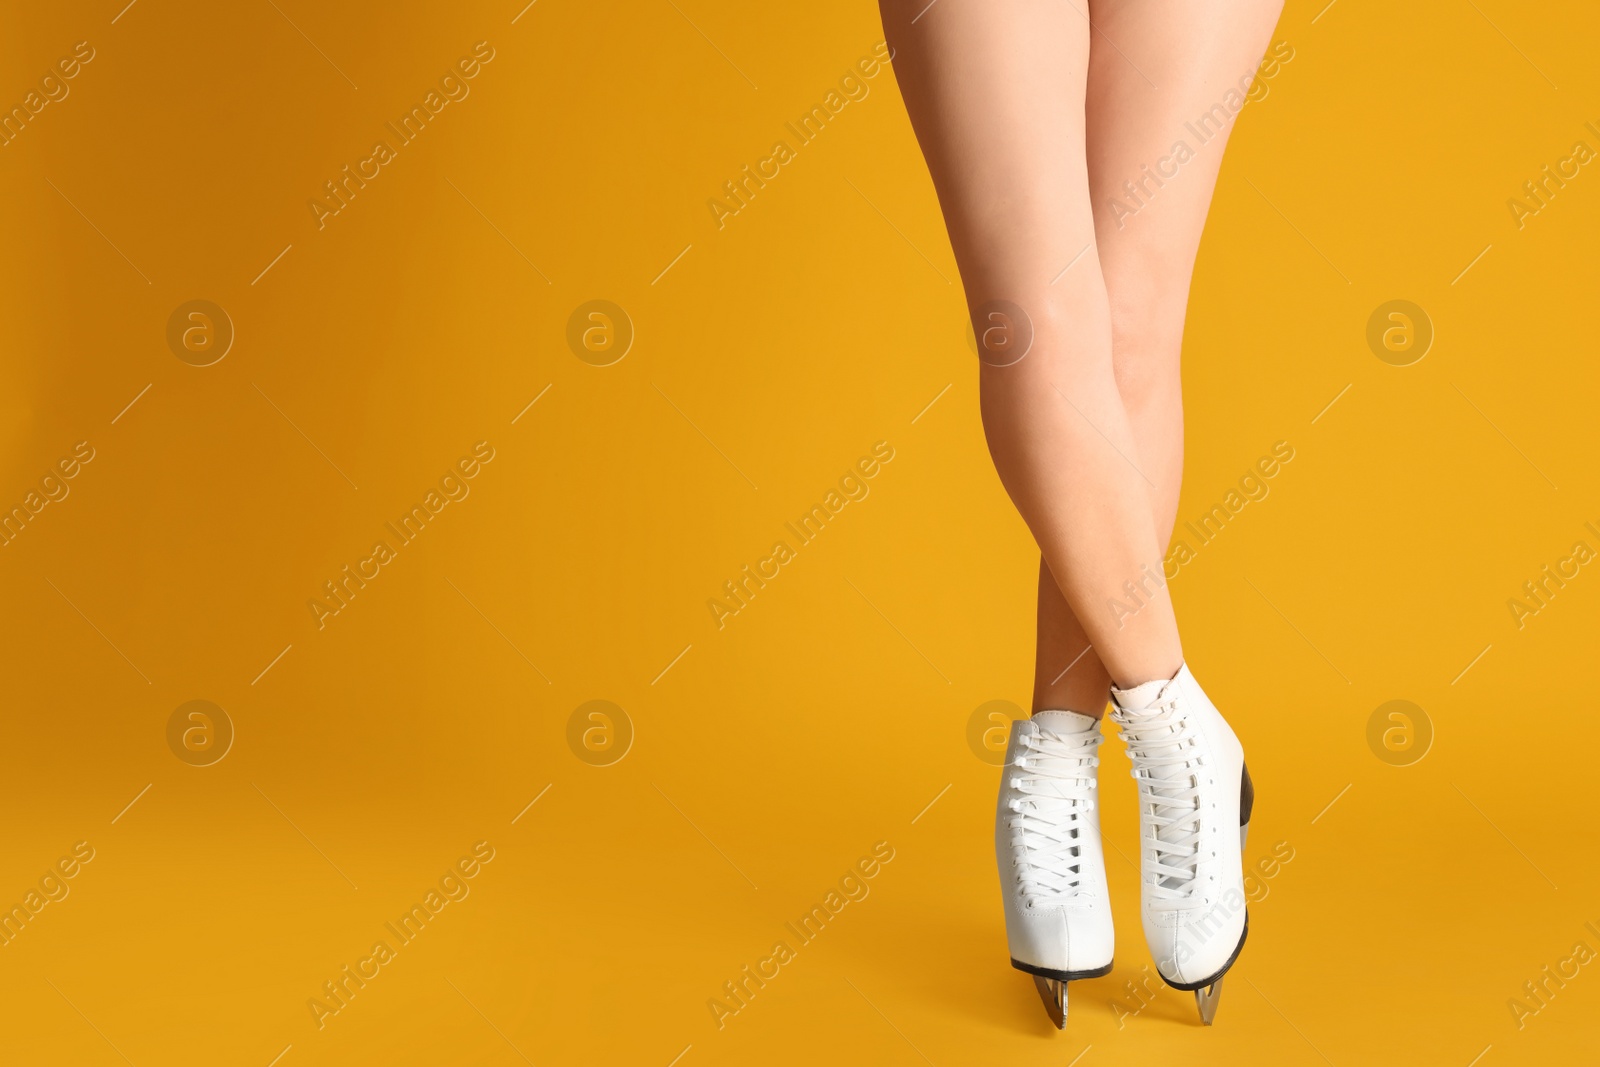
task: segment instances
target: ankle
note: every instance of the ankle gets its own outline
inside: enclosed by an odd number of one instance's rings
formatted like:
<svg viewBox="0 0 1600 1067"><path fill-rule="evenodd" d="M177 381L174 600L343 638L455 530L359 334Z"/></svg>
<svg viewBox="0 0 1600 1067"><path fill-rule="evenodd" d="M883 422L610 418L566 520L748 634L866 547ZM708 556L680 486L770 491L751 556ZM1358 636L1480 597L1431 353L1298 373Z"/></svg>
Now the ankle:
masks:
<svg viewBox="0 0 1600 1067"><path fill-rule="evenodd" d="M1176 678L1186 663L1181 657L1169 670L1164 667L1153 670L1133 670L1124 675L1114 676L1110 688L1111 698L1115 701L1117 694L1128 693L1146 685L1166 684Z"/></svg>
<svg viewBox="0 0 1600 1067"><path fill-rule="evenodd" d="M1030 712L1030 717L1036 717L1045 713L1059 713L1064 712L1089 718L1097 721L1102 718L1106 707L1102 704L1097 710L1087 710L1082 706L1067 706L1060 703L1046 705L1036 701L1034 706Z"/></svg>

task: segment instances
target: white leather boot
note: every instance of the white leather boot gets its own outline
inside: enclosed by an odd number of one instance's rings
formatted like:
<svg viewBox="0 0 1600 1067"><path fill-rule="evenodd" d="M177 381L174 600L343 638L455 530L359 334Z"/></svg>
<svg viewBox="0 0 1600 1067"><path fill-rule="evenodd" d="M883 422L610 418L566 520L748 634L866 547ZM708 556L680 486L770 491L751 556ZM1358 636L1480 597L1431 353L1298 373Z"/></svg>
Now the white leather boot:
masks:
<svg viewBox="0 0 1600 1067"><path fill-rule="evenodd" d="M1096 718L1068 711L1042 711L1012 724L997 806L995 841L1012 966L1033 975L1035 984L1057 1029L1064 1028L1067 1009L1066 982L1104 975L1111 971L1114 941L1099 827L1097 795L1098 747L1103 740Z"/></svg>
<svg viewBox="0 0 1600 1067"><path fill-rule="evenodd" d="M1184 665L1171 680L1150 682L1129 690L1113 689L1113 719L1120 727L1138 786L1141 840L1141 906L1144 932L1160 975L1173 988L1194 991L1203 1023L1212 1024L1222 979L1243 948L1248 926L1241 859L1254 796L1239 740Z"/></svg>

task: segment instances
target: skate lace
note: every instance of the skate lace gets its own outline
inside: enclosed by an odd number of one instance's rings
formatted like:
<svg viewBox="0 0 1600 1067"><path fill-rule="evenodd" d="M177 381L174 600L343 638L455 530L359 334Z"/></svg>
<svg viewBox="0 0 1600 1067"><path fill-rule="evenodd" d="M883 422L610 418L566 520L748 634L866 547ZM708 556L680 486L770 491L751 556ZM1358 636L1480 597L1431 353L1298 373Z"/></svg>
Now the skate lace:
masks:
<svg viewBox="0 0 1600 1067"><path fill-rule="evenodd" d="M1085 892L1082 864L1081 817L1094 809L1098 764L1096 749L1104 740L1098 729L1079 734L1062 734L1041 730L1020 735L1024 750L1008 768L1011 786L1019 795L1009 802L1013 815L1008 821L1020 889L1028 907L1072 904Z"/></svg>
<svg viewBox="0 0 1600 1067"><path fill-rule="evenodd" d="M1144 872L1150 888L1148 898L1155 907L1165 910L1186 906L1194 892L1201 838L1201 803L1198 770L1204 761L1195 748L1196 737L1186 719L1178 713L1176 698L1169 698L1131 715L1119 708L1111 712L1132 763L1131 776L1137 781L1141 807L1150 814L1144 846L1153 853L1153 861Z"/></svg>

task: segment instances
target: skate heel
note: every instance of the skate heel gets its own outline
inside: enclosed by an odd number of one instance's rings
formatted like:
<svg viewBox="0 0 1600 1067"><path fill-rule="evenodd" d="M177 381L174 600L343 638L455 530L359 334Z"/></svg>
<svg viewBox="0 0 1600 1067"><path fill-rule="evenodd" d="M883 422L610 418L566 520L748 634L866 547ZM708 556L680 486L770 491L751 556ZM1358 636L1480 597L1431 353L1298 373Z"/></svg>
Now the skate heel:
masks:
<svg viewBox="0 0 1600 1067"><path fill-rule="evenodd" d="M1203 1024L1209 1026L1213 1024L1220 997L1223 976L1236 960L1245 940L1242 934L1240 942L1228 964L1209 984L1195 990L1197 1010ZM1246 765L1241 765L1240 824L1239 828L1241 857L1247 842L1249 825L1254 801L1254 788ZM1248 927L1248 916L1246 916L1246 935Z"/></svg>
<svg viewBox="0 0 1600 1067"><path fill-rule="evenodd" d="M1240 841L1241 855L1246 845L1250 819L1253 807L1254 797L1254 789L1247 765L1242 765L1240 804Z"/></svg>

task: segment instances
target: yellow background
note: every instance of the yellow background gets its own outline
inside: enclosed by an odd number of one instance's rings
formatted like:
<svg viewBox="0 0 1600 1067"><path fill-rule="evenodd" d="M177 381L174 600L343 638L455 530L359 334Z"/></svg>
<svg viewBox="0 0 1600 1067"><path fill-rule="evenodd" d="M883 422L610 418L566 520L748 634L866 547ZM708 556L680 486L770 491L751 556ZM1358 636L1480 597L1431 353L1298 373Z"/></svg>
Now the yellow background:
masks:
<svg viewBox="0 0 1600 1067"><path fill-rule="evenodd" d="M1600 523L1592 318L1600 180L1586 168L1519 230L1506 203L1600 121L1593 8L1583 4L1291 2L1275 35L1296 53L1238 121L1197 268L1186 343L1188 461L1181 519L1203 512L1280 439L1297 455L1173 584L1190 662L1245 741L1258 794L1249 861L1285 842L1294 858L1255 884L1250 938L1212 1029L1200 1028L1188 993L1128 993L1149 971L1138 922L1132 785L1118 744L1105 748L1104 811L1120 944L1112 976L1074 985L1068 1032L1052 1032L1028 979L1008 966L990 840L996 773L967 744L973 709L1029 692L1035 553L984 452L960 288L932 190L888 70L719 231L706 204L882 38L873 4L573 3L349 4L97 2L9 6L0 48L0 98L9 109L80 39L97 54L1 155L0 501L17 504L79 440L96 456L0 555L5 713L0 903L18 902L80 840L96 855L0 954L6 1063L246 1064L913 1063L1319 1063L1544 1064L1593 1054L1600 979L1585 966L1519 1029L1507 1002L1600 926L1592 773L1597 576L1589 565L1519 630L1506 602ZM720 631L706 605L879 440L896 450L870 488ZM496 450L471 487L319 632L307 604L480 440ZM320 231L307 204L482 39L496 50L469 88ZM308 1004L480 840L496 850L471 887L319 1030ZM707 1005L880 840L895 850L869 887L719 1031ZM224 307L238 335L220 363L195 368L167 349L168 315L195 297ZM1365 344L1368 315L1391 298L1421 305L1437 333L1421 363L1387 366ZM624 360L595 368L567 348L567 316L593 298L620 304L637 332ZM220 763L187 766L165 740L173 709L197 698L223 707L237 734ZM623 707L635 738L619 763L592 767L568 748L568 716L594 698ZM1423 708L1435 737L1421 762L1393 767L1367 745L1373 709L1399 698Z"/></svg>

